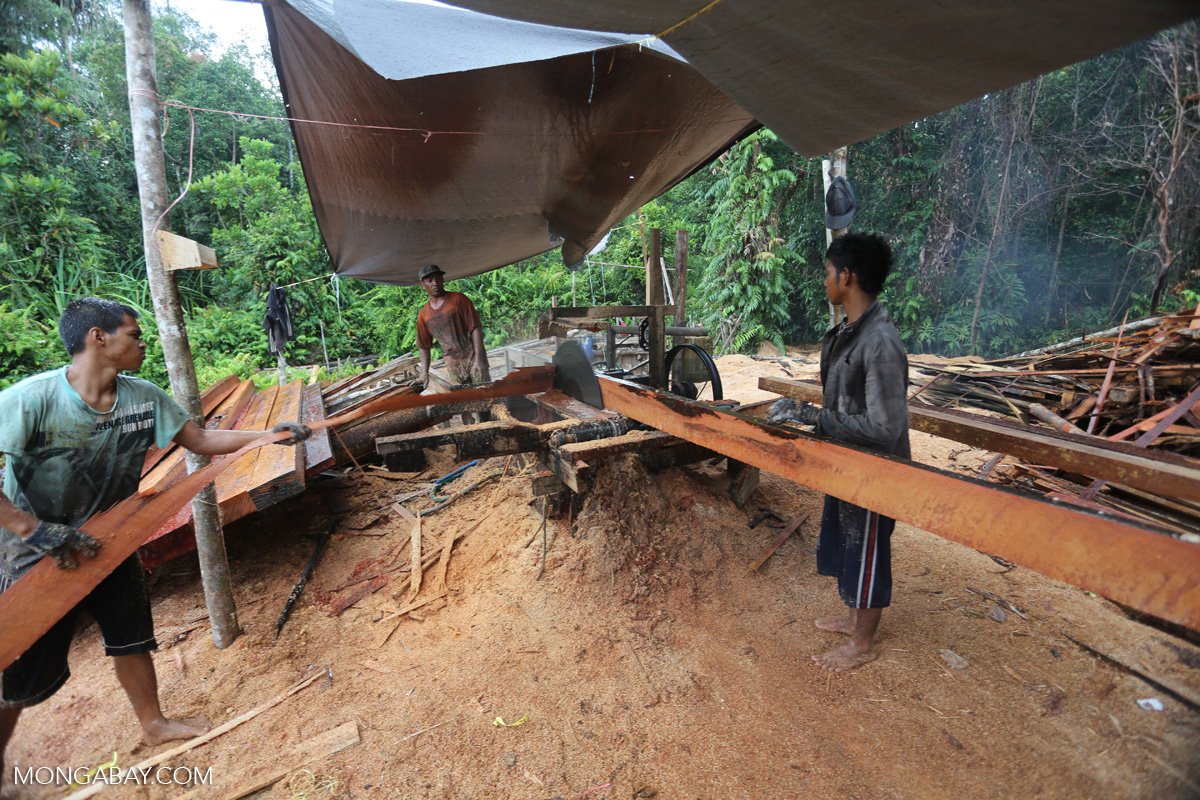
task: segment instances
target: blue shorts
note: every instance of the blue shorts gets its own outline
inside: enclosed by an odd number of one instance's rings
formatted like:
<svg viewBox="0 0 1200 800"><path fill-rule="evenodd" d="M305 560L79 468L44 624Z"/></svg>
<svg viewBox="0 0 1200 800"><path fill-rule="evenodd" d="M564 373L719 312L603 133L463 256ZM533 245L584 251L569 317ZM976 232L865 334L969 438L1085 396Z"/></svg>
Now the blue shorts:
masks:
<svg viewBox="0 0 1200 800"><path fill-rule="evenodd" d="M54 694L69 678L68 654L80 613L86 611L93 617L100 628L107 656L119 656L145 653L157 649L144 570L135 553L121 564L11 665L4 670L0 686L0 707L28 707L43 702Z"/></svg>
<svg viewBox="0 0 1200 800"><path fill-rule="evenodd" d="M892 585L890 540L895 524L895 520L827 495L823 511L820 535L817 552L817 566L819 574L838 578L839 595L849 608L884 608L890 605Z"/></svg>

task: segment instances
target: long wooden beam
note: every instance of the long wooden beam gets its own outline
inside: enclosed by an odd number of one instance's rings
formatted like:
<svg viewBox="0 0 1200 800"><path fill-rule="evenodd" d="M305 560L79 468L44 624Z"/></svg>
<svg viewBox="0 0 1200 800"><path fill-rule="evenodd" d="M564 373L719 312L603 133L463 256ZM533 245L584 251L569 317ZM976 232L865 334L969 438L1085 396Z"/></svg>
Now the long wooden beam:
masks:
<svg viewBox="0 0 1200 800"><path fill-rule="evenodd" d="M1022 425L963 412L940 409L918 403L909 403L910 428L994 452L1006 453L1040 465L1046 465L1166 496L1200 502L1200 473L1195 460L1172 454L1147 451L1141 448L1051 431L1038 431ZM822 402L821 386L808 382L764 377L760 377L758 388L818 404Z"/></svg>
<svg viewBox="0 0 1200 800"><path fill-rule="evenodd" d="M601 393L606 408L733 458L984 552L991 553L1054 578L1110 598L1151 615L1200 631L1200 545L1190 544L1148 528L1048 502L1017 491L771 425L736 413L714 409L623 381L601 377Z"/></svg>

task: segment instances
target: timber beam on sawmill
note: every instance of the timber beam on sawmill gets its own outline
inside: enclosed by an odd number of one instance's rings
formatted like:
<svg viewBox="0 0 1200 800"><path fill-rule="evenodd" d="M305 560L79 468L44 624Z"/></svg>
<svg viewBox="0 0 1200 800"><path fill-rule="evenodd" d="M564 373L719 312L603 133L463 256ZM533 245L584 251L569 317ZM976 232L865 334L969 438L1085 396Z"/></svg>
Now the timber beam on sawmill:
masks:
<svg viewBox="0 0 1200 800"><path fill-rule="evenodd" d="M752 417L709 407L620 380L600 378L601 392L605 407L664 432L686 439L745 463L1041 573L1197 631L1200 626L1200 545L1178 540L1155 529L1041 499L1025 493L759 421Z"/></svg>
<svg viewBox="0 0 1200 800"><path fill-rule="evenodd" d="M1194 460L1168 453L1154 452L1128 444L1049 430L1041 430L1007 421L910 402L910 428L993 452L1005 453L1037 464L1049 466L1146 491L1200 503L1200 469L1196 468ZM761 377L758 388L817 404L822 404L821 386L809 382Z"/></svg>

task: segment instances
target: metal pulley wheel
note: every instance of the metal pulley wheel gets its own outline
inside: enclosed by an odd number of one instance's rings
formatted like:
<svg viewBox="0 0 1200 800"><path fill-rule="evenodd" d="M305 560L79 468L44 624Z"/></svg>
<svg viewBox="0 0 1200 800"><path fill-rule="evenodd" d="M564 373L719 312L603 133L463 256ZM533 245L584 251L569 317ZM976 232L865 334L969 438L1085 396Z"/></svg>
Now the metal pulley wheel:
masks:
<svg viewBox="0 0 1200 800"><path fill-rule="evenodd" d="M665 355L665 373L670 377L675 359L682 351L690 351L698 358L707 375L707 381L712 385L712 400L723 400L723 388L717 367L710 353L700 346L690 343L685 343L671 348ZM696 383L689 380L683 380L670 383L672 393L691 399L697 399L699 392Z"/></svg>

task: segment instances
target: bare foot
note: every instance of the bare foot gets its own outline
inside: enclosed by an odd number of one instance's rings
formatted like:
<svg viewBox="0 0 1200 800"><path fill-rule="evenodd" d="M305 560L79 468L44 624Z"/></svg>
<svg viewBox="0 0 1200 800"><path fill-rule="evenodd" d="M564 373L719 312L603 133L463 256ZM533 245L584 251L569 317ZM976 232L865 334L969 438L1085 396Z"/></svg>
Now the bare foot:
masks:
<svg viewBox="0 0 1200 800"><path fill-rule="evenodd" d="M144 738L147 744L156 745L175 740L188 739L208 732L211 728L211 724L207 719L196 717L195 718L175 719L162 718L145 726L143 730Z"/></svg>
<svg viewBox="0 0 1200 800"><path fill-rule="evenodd" d="M853 626L849 619L845 617L838 617L834 618L819 618L814 620L815 627L821 630L849 635L853 633Z"/></svg>
<svg viewBox="0 0 1200 800"><path fill-rule="evenodd" d="M814 662L823 669L834 672L843 672L865 664L877 658L877 654L873 646L863 648L852 639L824 653L812 656Z"/></svg>

